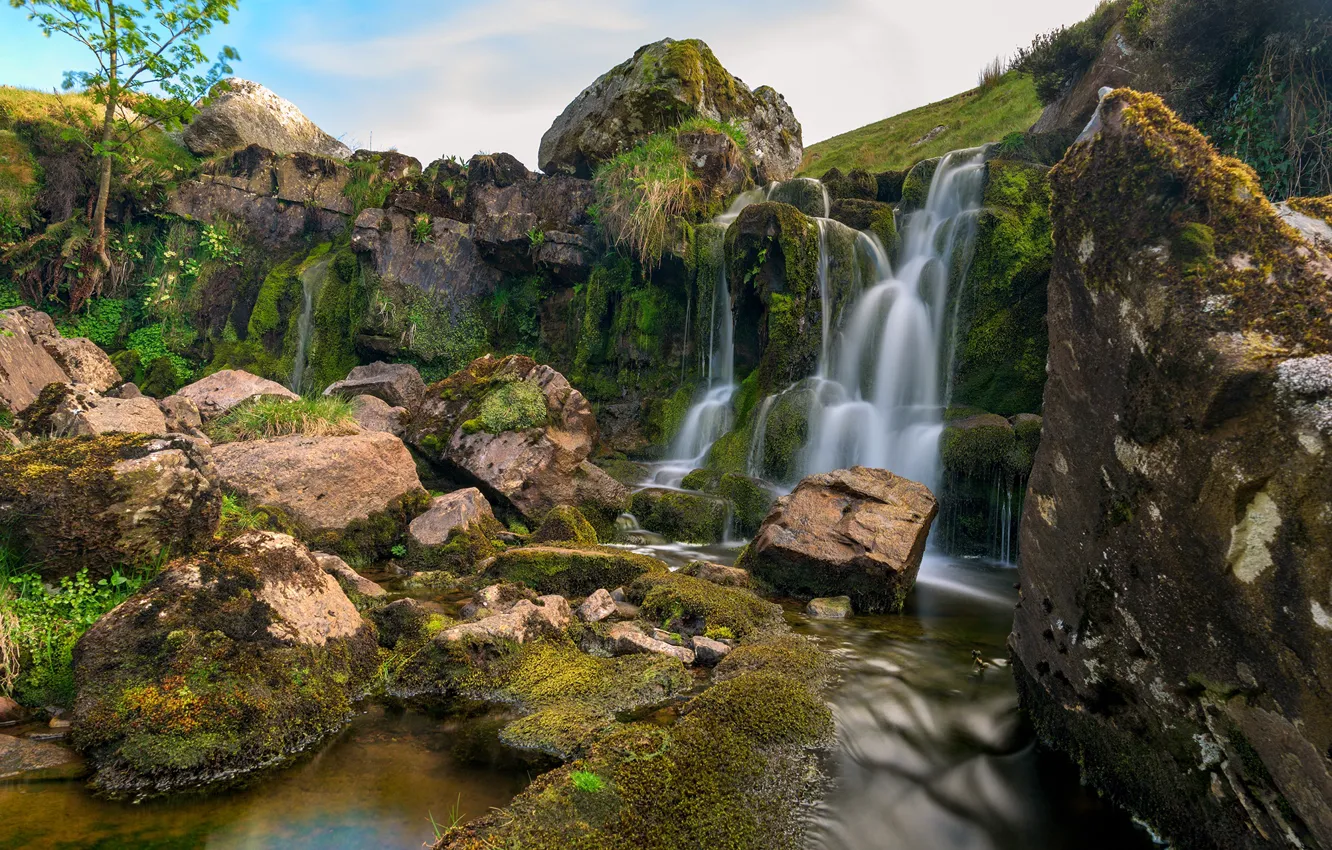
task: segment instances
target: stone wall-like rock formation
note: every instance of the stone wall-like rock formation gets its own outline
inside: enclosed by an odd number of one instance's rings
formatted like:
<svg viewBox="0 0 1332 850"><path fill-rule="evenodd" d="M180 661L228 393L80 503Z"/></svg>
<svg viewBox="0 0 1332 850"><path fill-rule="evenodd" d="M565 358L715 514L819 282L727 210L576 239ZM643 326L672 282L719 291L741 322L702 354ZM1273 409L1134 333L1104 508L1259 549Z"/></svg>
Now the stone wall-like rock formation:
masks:
<svg viewBox="0 0 1332 850"><path fill-rule="evenodd" d="M1021 597L1011 641L1022 701L1042 738L1077 759L1087 779L1182 848L1332 848L1332 325L1332 260L1279 218L1247 165L1219 156L1200 133L1179 121L1155 96L1118 89L1100 103L1099 129L1076 145L1051 175L1056 249L1049 297L1050 365L1044 405L1044 426L1022 522Z"/></svg>

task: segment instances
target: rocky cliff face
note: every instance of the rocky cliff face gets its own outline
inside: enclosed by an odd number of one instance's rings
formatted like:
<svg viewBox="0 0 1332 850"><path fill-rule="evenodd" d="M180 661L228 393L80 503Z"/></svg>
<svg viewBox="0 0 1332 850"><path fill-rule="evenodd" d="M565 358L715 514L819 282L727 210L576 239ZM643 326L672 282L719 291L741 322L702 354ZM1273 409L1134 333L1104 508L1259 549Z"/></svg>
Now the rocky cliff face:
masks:
<svg viewBox="0 0 1332 850"><path fill-rule="evenodd" d="M1078 760L1088 780L1140 815L1178 847L1332 847L1332 455L1328 452L1332 421L1332 260L1279 218L1246 165L1218 156L1201 134L1180 122L1155 96L1119 90L1102 100L1098 129L1078 143L1051 175L1056 249L1049 298L1050 356L1043 439L1035 461L1022 527L1022 596L1011 640L1022 698L1042 737Z"/></svg>

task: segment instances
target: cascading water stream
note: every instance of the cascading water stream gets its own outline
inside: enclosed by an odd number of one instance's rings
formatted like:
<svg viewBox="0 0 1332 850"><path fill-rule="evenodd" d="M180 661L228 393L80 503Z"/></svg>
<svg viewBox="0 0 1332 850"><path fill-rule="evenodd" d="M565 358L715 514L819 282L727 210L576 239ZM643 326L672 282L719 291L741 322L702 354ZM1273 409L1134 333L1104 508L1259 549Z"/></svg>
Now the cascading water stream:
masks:
<svg viewBox="0 0 1332 850"><path fill-rule="evenodd" d="M331 255L320 258L307 267L301 274L303 299L302 310L297 322L297 341L289 387L293 392L300 393L307 365L309 345L313 330L313 314L315 302L326 275L327 268L332 259Z"/></svg>
<svg viewBox="0 0 1332 850"><path fill-rule="evenodd" d="M937 489L939 474L938 442L943 426L943 349L946 337L944 320L953 270L965 267L964 255L970 251L984 183L984 154L980 149L950 153L936 169L925 208L907 217L898 271L891 273L885 260L874 259L880 280L855 299L835 340L828 339L832 329L825 281L826 246L821 238L820 283L825 298L823 354L809 422L809 438L801 465L806 475L858 464L886 468Z"/></svg>

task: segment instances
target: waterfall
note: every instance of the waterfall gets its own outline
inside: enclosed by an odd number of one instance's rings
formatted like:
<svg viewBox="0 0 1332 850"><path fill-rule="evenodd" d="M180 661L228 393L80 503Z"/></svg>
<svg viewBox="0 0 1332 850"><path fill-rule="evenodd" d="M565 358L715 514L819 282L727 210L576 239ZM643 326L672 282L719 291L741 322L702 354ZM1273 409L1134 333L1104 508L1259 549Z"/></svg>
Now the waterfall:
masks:
<svg viewBox="0 0 1332 850"><path fill-rule="evenodd" d="M847 311L837 338L831 345L828 294L823 288L825 337L810 422L810 436L801 465L806 475L858 464L886 468L937 490L939 474L938 441L943 428L945 315L954 268L964 267L972 246L976 219L981 206L985 170L983 149L953 152L942 160L933 178L925 208L906 217L898 270L891 271L881 245L876 255L870 239L871 264L880 280L858 295ZM821 226L820 286L825 287L826 247Z"/></svg>
<svg viewBox="0 0 1332 850"><path fill-rule="evenodd" d="M759 406L747 455L746 466L746 474L755 478L763 478L764 466L764 450L768 417L772 407L781 394L769 396L763 399Z"/></svg>
<svg viewBox="0 0 1332 850"><path fill-rule="evenodd" d="M301 272L303 300L302 309L297 325L297 341L289 387L293 392L300 393L307 365L308 351L313 329L313 314L315 301L324 280L327 268L332 258L330 254L312 263Z"/></svg>

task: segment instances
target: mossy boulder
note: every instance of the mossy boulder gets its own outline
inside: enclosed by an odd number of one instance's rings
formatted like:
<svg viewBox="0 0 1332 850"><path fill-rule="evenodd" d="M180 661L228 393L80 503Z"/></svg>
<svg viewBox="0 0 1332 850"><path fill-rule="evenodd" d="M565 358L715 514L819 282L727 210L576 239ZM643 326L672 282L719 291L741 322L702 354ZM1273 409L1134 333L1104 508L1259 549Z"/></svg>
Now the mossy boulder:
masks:
<svg viewBox="0 0 1332 850"><path fill-rule="evenodd" d="M595 546L553 546L532 546L509 550L499 554L486 573L494 578L522 584L544 593L558 593L574 597L585 596L600 588L610 588L628 585L641 575L665 572L668 568L658 559L615 548Z"/></svg>
<svg viewBox="0 0 1332 850"><path fill-rule="evenodd" d="M908 172L904 170L879 172L875 176L877 190L875 200L885 204L895 205L901 201L904 183Z"/></svg>
<svg viewBox="0 0 1332 850"><path fill-rule="evenodd" d="M825 185L818 180L803 177L784 181L770 188L766 197L767 202L787 204L794 207L808 217L821 217L827 214L830 199Z"/></svg>
<svg viewBox="0 0 1332 850"><path fill-rule="evenodd" d="M751 638L781 628L783 623L781 608L760 598L749 589L723 586L704 579L678 573L647 573L629 585L628 598L640 606L643 617L659 625L684 634L706 635L711 629L725 629L737 639Z"/></svg>
<svg viewBox="0 0 1332 850"><path fill-rule="evenodd" d="M704 42L696 39L681 40L665 39L638 49L631 58L602 75L569 104L544 135L540 147L538 165L545 174L567 173L589 178L597 166L652 135L695 117L731 123L745 132L747 156L758 165L757 176L761 182L784 179L794 174L803 154L800 126L782 96L767 86L753 91L727 71Z"/></svg>
<svg viewBox="0 0 1332 850"><path fill-rule="evenodd" d="M215 477L207 446L187 438L155 438L140 434L114 434L42 441L0 457L0 519L47 577L70 575L86 567L94 577L106 577L117 567L134 567L152 563L165 552L190 553L209 546L218 527L223 496L210 480Z"/></svg>
<svg viewBox="0 0 1332 850"><path fill-rule="evenodd" d="M1148 822L1162 839L1180 847L1268 848L1291 842L1332 847L1328 745L1332 738L1332 658L1328 590L1332 583L1332 527L1322 513L1332 501L1332 271L1328 257L1280 217L1248 166L1220 155L1201 132L1181 122L1156 96L1120 89L1099 101L1096 130L1083 136L1051 173L1054 256L1049 296L1050 361L1041 435L1022 522L1021 596L1010 641L1022 703L1041 738L1079 762L1086 782ZM1176 250L1177 236L1198 221L1212 227L1214 260Z"/></svg>
<svg viewBox="0 0 1332 850"><path fill-rule="evenodd" d="M630 511L644 528L662 535L673 541L705 544L719 542L725 537L729 505L723 498L698 493L660 488L648 488L632 494Z"/></svg>
<svg viewBox="0 0 1332 850"><path fill-rule="evenodd" d="M557 506L548 513L538 528L529 539L529 543L540 544L567 542L582 545L597 545L599 542L596 530L577 508L569 506Z"/></svg>
<svg viewBox="0 0 1332 850"><path fill-rule="evenodd" d="M1017 443L1013 427L1004 417L993 414L979 414L949 422L941 439L941 451L944 469L966 475L988 475L996 471L1011 469L1025 474L1030 468L1017 468L1026 458L1017 451Z"/></svg>
<svg viewBox="0 0 1332 850"><path fill-rule="evenodd" d="M246 532L219 549L171 563L159 577L99 621L79 640L75 652L76 700L74 741L94 767L93 787L109 796L138 798L229 783L292 758L344 724L377 661L374 633L338 585L294 538L270 532Z"/></svg>
<svg viewBox="0 0 1332 850"><path fill-rule="evenodd" d="M835 168L823 175L821 179L829 194L835 200L877 201L878 185L875 177L862 169L853 169L845 175Z"/></svg>
<svg viewBox="0 0 1332 850"><path fill-rule="evenodd" d="M733 473L722 473L711 470L700 469L693 471L683 479L682 486L689 490L695 490L723 497L729 504L732 529L738 536L749 537L754 534L776 500L776 496L762 481Z"/></svg>
<svg viewBox="0 0 1332 850"><path fill-rule="evenodd" d="M475 572L478 565L499 551L497 540L504 529L495 517L488 502L477 488L464 489L432 498L424 512L412 519L407 529L407 558L405 564L409 569L420 571L444 570L456 575L469 575Z"/></svg>
<svg viewBox="0 0 1332 850"><path fill-rule="evenodd" d="M933 177L941 161L940 157L919 161L908 171L901 185L901 193L899 202L899 209L905 213L917 211L925 207Z"/></svg>
<svg viewBox="0 0 1332 850"><path fill-rule="evenodd" d="M556 505L578 506L598 528L610 528L628 498L623 486L588 461L598 437L597 421L586 398L555 370L518 354L500 359L489 355L472 362L468 367L427 388L425 400L412 418L406 436L426 457L456 478L474 482L499 505L510 507L532 523L540 520Z"/></svg>

